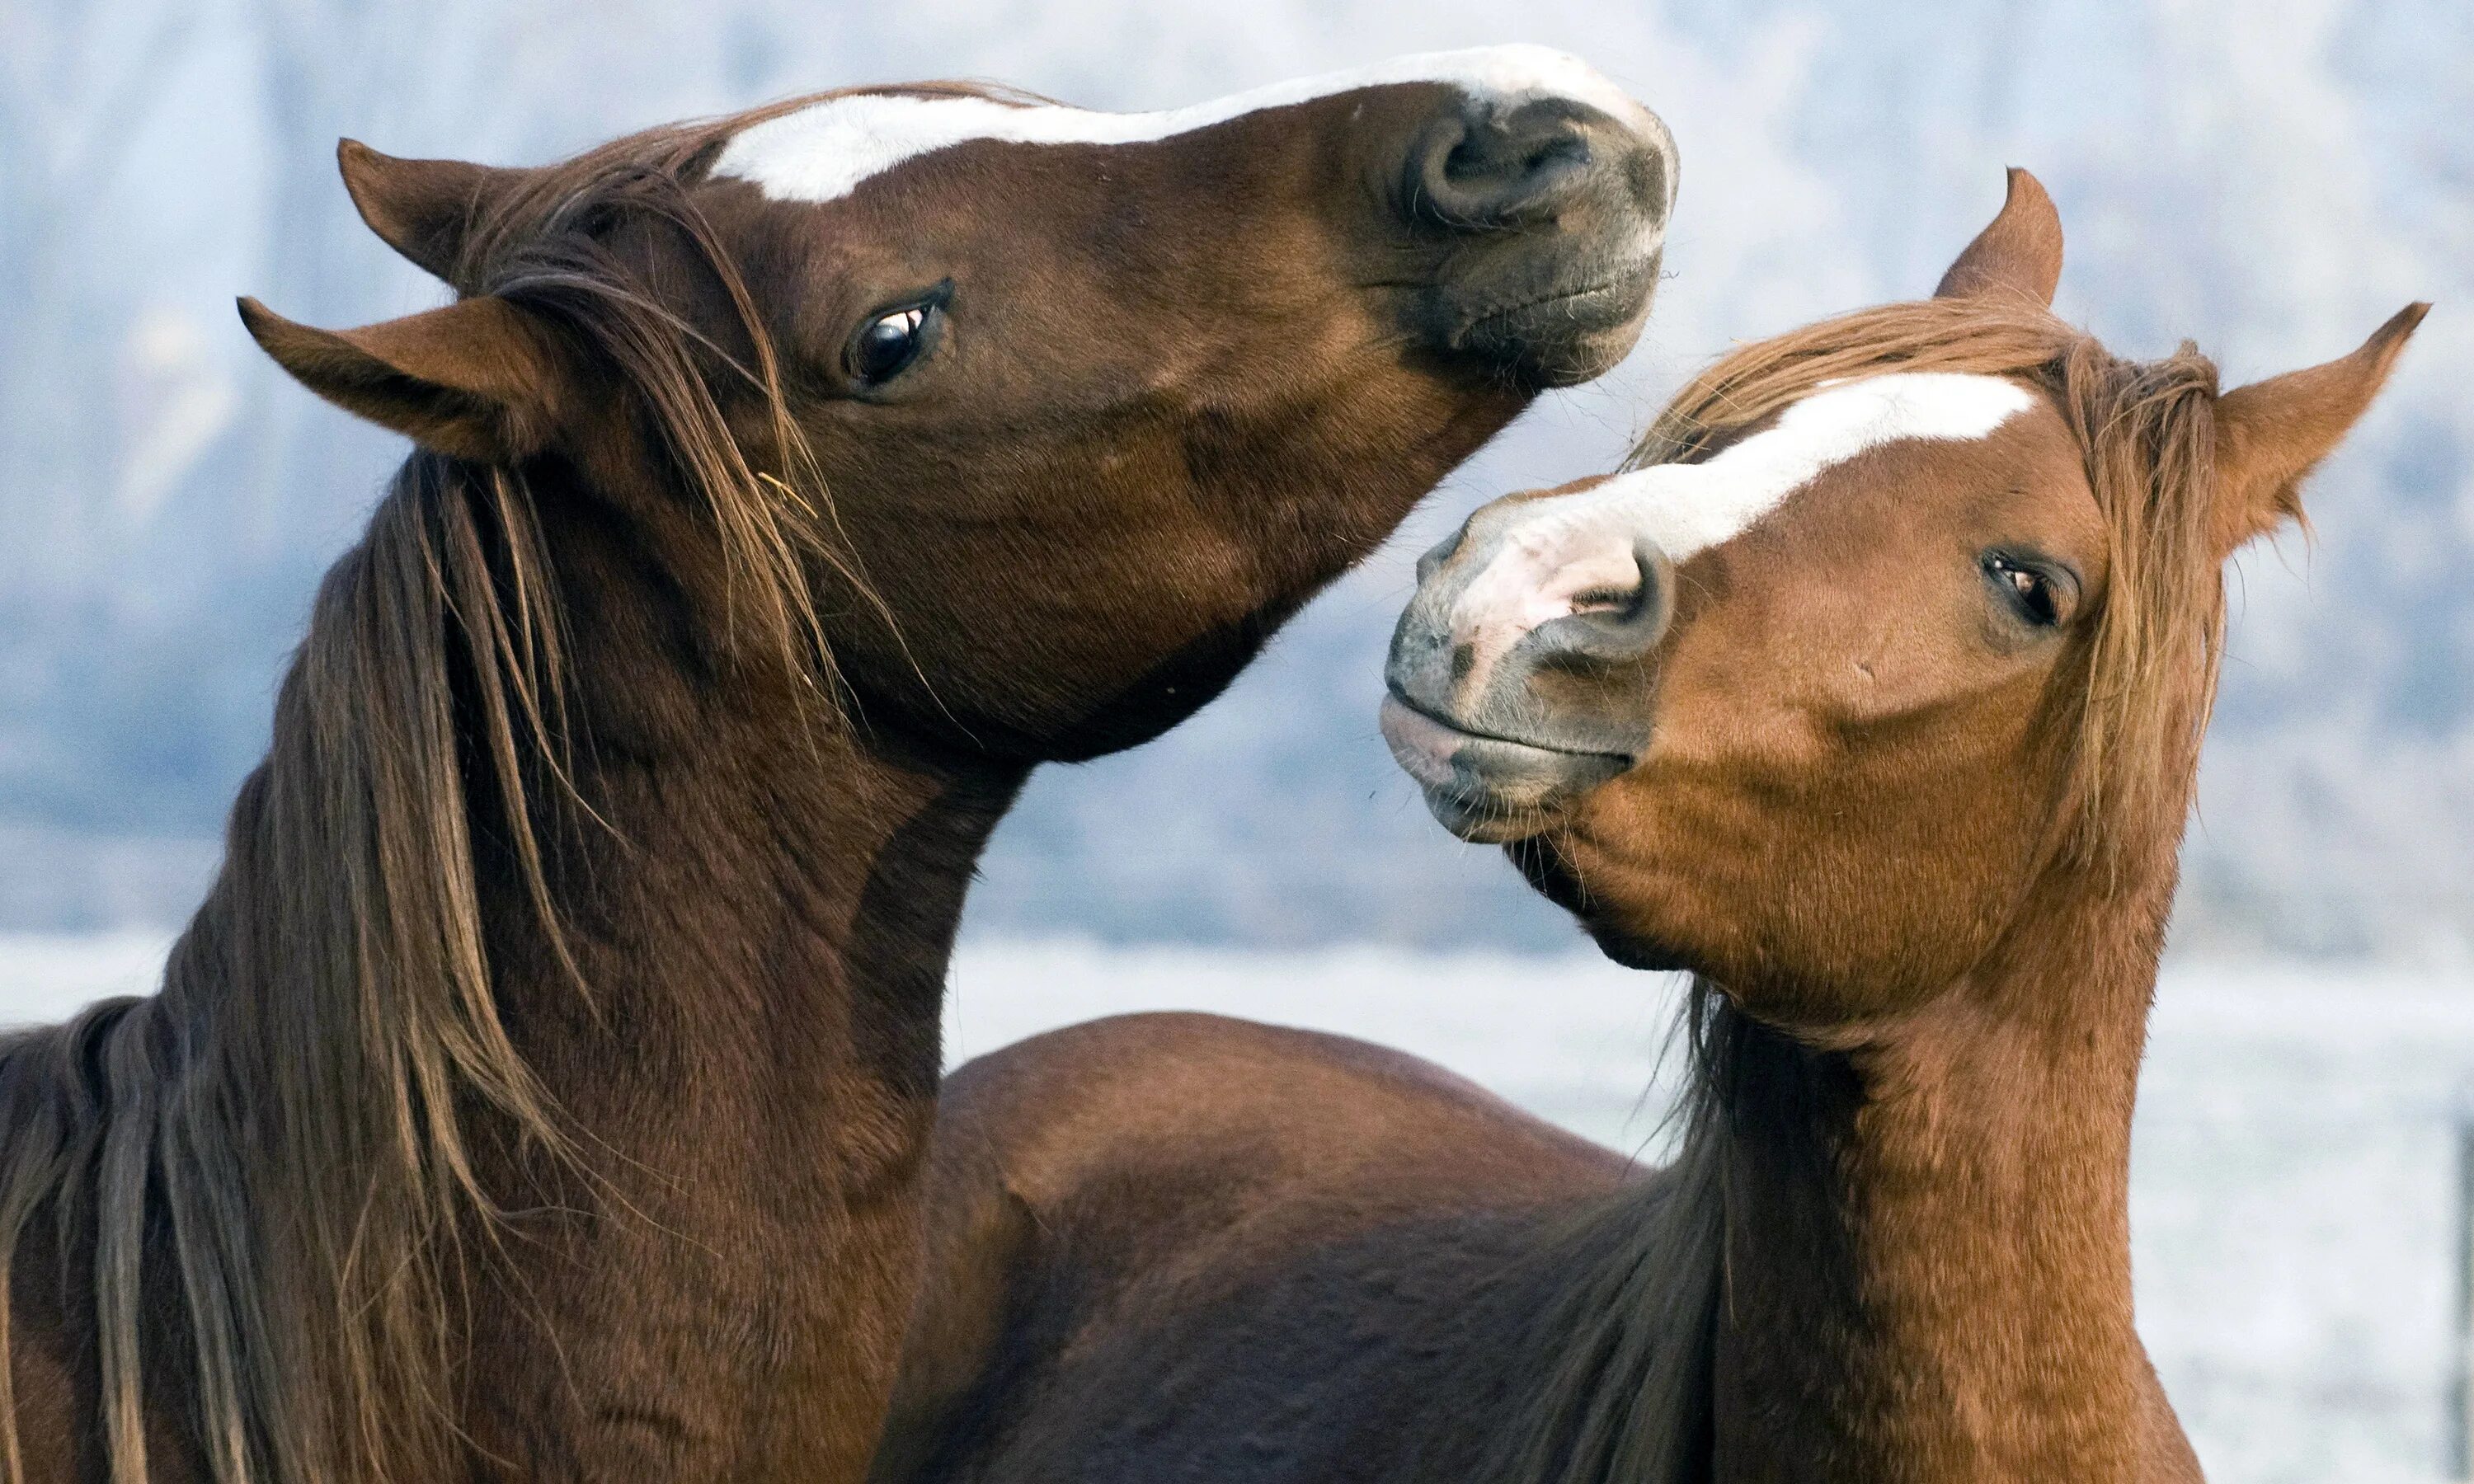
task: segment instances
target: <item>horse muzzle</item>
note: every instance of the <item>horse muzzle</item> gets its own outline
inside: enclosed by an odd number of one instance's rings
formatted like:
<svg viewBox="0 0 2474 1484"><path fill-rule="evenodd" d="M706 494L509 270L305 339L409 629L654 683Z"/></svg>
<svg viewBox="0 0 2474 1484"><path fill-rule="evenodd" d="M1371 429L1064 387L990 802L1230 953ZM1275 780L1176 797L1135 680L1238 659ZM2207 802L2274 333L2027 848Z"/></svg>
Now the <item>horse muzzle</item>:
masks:
<svg viewBox="0 0 2474 1484"><path fill-rule="evenodd" d="M1446 247L1441 267L1419 310L1424 336L1441 349L1531 387L1568 385L1593 378L1614 366L1636 344L1653 300L1677 179L1676 148L1661 120L1636 104L1622 117L1576 100L1551 97L1514 102L1470 96L1431 123L1413 142L1400 189L1402 208L1419 229L1437 234Z"/></svg>
<svg viewBox="0 0 2474 1484"><path fill-rule="evenodd" d="M1387 664L1381 729L1396 761L1419 781L1438 821L1466 839L1501 843L1536 834L1589 793L1630 769L1650 744L1655 653L1671 624L1675 583L1672 565L1654 544L1642 541L1613 554L1592 550L1575 561L1528 538L1501 513L1522 508L1517 500L1491 504L1420 562L1420 584L1395 628Z"/></svg>
<svg viewBox="0 0 2474 1484"><path fill-rule="evenodd" d="M1379 715L1380 730L1396 761L1419 782L1431 813L1453 834L1475 842L1501 843L1523 838L1547 826L1564 806L1631 768L1631 755L1571 750L1467 731L1428 714L1395 693L1386 697Z"/></svg>

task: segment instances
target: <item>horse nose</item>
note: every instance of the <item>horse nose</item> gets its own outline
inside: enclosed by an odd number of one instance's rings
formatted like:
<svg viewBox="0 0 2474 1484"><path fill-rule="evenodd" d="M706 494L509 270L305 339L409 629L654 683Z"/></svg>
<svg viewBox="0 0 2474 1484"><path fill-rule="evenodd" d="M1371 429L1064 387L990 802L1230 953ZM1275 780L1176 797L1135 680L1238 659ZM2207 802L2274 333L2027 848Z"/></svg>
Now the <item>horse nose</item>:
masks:
<svg viewBox="0 0 2474 1484"><path fill-rule="evenodd" d="M1627 197L1651 230L1662 226L1671 194L1673 153L1662 132L1625 126L1587 106L1562 98L1542 98L1508 106L1494 100L1469 99L1435 120L1417 139L1411 155L1403 204L1419 222L1461 230L1483 231L1551 221L1563 207L1599 189Z"/></svg>
<svg viewBox="0 0 2474 1484"><path fill-rule="evenodd" d="M1552 676L1577 681L1586 693L1595 681L1637 674L1667 634L1675 614L1677 584L1671 560L1656 542L1641 535L1602 532L1592 521L1556 533L1538 502L1514 500L1485 506L1419 562L1419 586L1396 627L1387 663L1387 682L1395 692L1440 714L1522 726L1539 719L1542 683L1570 700L1575 692ZM1581 716L1582 730L1593 737L1605 730Z"/></svg>
<svg viewBox="0 0 2474 1484"><path fill-rule="evenodd" d="M1634 542L1635 578L1628 584L1603 585L1573 596L1567 612L1539 625L1528 642L1537 662L1577 659L1617 665L1646 657L1663 636L1673 617L1675 584L1671 561L1656 543L1643 539Z"/></svg>
<svg viewBox="0 0 2474 1484"><path fill-rule="evenodd" d="M1655 114L1607 86L1577 96L1567 93L1466 91L1412 124L1392 211L1420 246L1435 252L1435 279L1410 309L1420 336L1451 355L1467 357L1512 385L1535 389L1583 382L1613 367L1635 345L1655 294L1676 182L1676 154L1671 135Z"/></svg>
<svg viewBox="0 0 2474 1484"><path fill-rule="evenodd" d="M1649 744L1656 651L1673 620L1677 586L1670 559L1654 541L1628 535L1601 543L1587 530L1564 532L1577 541L1517 528L1523 501L1489 505L1422 562L1419 587L1396 625L1387 661L1381 730L1397 761L1423 785L1430 810L1464 839L1510 840L1540 827L1540 819L1631 768Z"/></svg>

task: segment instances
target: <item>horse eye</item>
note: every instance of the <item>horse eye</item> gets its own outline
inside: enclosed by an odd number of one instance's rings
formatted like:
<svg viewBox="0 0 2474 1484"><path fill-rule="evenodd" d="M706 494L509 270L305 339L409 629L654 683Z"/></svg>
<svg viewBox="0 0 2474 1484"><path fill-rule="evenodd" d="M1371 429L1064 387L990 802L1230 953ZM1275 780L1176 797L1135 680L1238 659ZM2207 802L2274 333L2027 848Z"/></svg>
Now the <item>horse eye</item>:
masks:
<svg viewBox="0 0 2474 1484"><path fill-rule="evenodd" d="M849 371L861 385L879 385L903 371L917 359L925 346L933 305L919 304L885 313L862 327L853 342L848 356Z"/></svg>
<svg viewBox="0 0 2474 1484"><path fill-rule="evenodd" d="M2053 627L2059 622L2060 607L2053 580L2046 574L2012 559L1997 555L1984 560L1985 571L2023 618L2036 627Z"/></svg>

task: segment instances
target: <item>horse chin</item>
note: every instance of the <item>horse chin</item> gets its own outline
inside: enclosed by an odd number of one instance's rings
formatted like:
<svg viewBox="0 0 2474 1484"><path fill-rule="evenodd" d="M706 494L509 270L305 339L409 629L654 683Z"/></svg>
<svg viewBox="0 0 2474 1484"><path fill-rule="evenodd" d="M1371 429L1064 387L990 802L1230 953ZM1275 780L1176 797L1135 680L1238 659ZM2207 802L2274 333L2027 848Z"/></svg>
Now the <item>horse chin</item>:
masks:
<svg viewBox="0 0 2474 1484"><path fill-rule="evenodd" d="M1619 966L1636 970L1658 972L1686 971L1692 967L1680 952L1655 940L1635 937L1614 929L1604 922L1584 917L1581 923L1606 957Z"/></svg>
<svg viewBox="0 0 2474 1484"><path fill-rule="evenodd" d="M1430 812L1444 828L1459 838L1471 843L1511 846L1537 837L1552 826L1553 817L1540 811L1511 808L1487 798L1448 789L1427 789L1423 795Z"/></svg>

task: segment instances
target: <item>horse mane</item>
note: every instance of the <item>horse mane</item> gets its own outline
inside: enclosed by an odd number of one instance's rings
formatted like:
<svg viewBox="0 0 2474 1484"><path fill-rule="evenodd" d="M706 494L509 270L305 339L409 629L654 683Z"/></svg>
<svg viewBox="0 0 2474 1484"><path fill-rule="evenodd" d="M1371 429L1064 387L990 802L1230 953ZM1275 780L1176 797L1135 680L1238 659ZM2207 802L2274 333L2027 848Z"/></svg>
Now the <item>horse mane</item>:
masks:
<svg viewBox="0 0 2474 1484"><path fill-rule="evenodd" d="M95 1368L111 1484L148 1478L148 1435L192 1435L216 1484L298 1484L449 1476L462 1300L475 1263L507 1234L483 1162L531 1153L580 1172L578 1139L509 1035L484 921L536 932L573 993L590 996L563 938L545 859L594 818L568 771L570 666L554 569L533 504L538 467L490 467L416 450L380 502L361 541L330 569L278 699L270 753L238 791L218 879L170 955L158 995L101 1003L66 1023L0 1038L0 1297L17 1281L57 1282L70 1354ZM671 493L706 515L729 577L727 642L759 665L788 668L817 716L832 719L833 672L808 589L809 560L835 561L823 493L789 418L774 347L743 279L687 189L741 117L637 134L539 172L479 221L455 284L531 310L611 374ZM667 227L737 312L730 349L694 328L603 242L609 227L630 220ZM713 388L736 382L765 403L780 468L758 470L734 438ZM0 1469L24 1480L12 1383L11 1311L0 1304Z"/></svg>
<svg viewBox="0 0 2474 1484"><path fill-rule="evenodd" d="M1564 1219L1561 1233L1538 1247L1537 1271L1523 1286L1550 1296L1529 1329L1532 1363L1512 1373L1539 1378L1514 1404L1510 1425L1489 1429L1487 1466L1469 1475L1527 1484L1679 1484L1707 1475L1710 1442L1710 1371L1723 1268L1731 1138L1724 1134L1738 1106L1760 1106L1734 1095L1752 1046L1774 1037L1740 1014L1714 986L1696 977L1686 993L1676 1038L1684 1058L1684 1091L1668 1121L1680 1131L1677 1158L1641 1190L1609 1195Z"/></svg>
<svg viewBox="0 0 2474 1484"><path fill-rule="evenodd" d="M1625 467L1699 460L1827 382L1897 371L1949 371L2020 377L2047 391L2083 447L2087 476L2109 527L2109 585L2073 660L2058 670L2046 732L2068 741L2045 867L2116 877L2157 834L2181 829L2215 682L2223 620L2223 586L2207 527L2214 486L2216 368L2188 344L2159 362L2124 361L2037 305L1958 299L1890 304L1830 320L1734 350L1686 385L1655 420ZM1811 1114L1829 1091L1823 1056L1742 1014L1717 984L1697 977L1686 995L1679 1034L1685 1071L1676 1160L1641 1191L1620 1194L1579 1215L1546 1259L1568 1274L1573 1254L1588 1254L1588 1282L1564 1281L1533 1328L1536 1377L1482 1475L1533 1484L1666 1484L1707 1475L1710 1439L1710 1375L1724 1279L1732 1151Z"/></svg>

